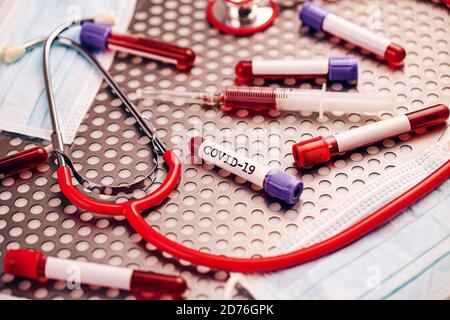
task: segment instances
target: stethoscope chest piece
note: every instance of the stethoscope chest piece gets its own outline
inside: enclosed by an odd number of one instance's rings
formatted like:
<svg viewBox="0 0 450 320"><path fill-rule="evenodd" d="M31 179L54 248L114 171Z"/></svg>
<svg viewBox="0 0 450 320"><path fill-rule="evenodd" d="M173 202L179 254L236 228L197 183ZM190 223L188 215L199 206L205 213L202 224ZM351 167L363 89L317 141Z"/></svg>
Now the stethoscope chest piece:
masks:
<svg viewBox="0 0 450 320"><path fill-rule="evenodd" d="M210 0L206 11L208 19L213 26L222 32L239 35L245 35L255 33L269 27L273 22L277 15L277 5L271 0Z"/></svg>

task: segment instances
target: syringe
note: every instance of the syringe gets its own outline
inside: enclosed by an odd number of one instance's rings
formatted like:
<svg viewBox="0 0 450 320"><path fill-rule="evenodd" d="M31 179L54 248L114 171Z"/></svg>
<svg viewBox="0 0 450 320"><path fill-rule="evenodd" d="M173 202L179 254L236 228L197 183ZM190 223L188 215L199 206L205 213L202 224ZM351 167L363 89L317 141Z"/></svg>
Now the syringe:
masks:
<svg viewBox="0 0 450 320"><path fill-rule="evenodd" d="M217 92L211 93L190 91L192 92L171 91L167 90L143 89L138 90L137 94L139 98L172 102L195 103L212 106L236 109L269 110L318 112L322 116L326 112L363 113L375 114L381 111L391 112L394 107L392 97L369 94L340 92L331 92L325 91L325 85L322 90L318 89L295 89L264 87L241 87L231 86L226 88L223 92Z"/></svg>

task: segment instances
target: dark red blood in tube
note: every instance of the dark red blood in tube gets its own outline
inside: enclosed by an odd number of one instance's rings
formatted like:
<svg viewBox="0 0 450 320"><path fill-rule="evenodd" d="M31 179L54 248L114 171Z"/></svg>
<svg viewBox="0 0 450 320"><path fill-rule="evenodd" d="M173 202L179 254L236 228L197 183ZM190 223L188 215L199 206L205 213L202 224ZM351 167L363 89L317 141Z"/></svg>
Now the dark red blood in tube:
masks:
<svg viewBox="0 0 450 320"><path fill-rule="evenodd" d="M428 127L439 124L446 121L449 116L449 109L446 105L442 104L437 105L433 106L423 109L411 112L406 114L411 126L411 130L415 130Z"/></svg>
<svg viewBox="0 0 450 320"><path fill-rule="evenodd" d="M274 88L245 87L228 87L225 91L223 95L223 103L224 107L238 109L243 109L264 110L276 109L276 92Z"/></svg>
<svg viewBox="0 0 450 320"><path fill-rule="evenodd" d="M385 52L384 58L388 63L390 66L395 67L399 67L403 65L403 61L406 57L406 53L405 49L398 45L394 43L391 43L388 47Z"/></svg>
<svg viewBox="0 0 450 320"><path fill-rule="evenodd" d="M130 287L131 291L161 292L173 295L181 295L186 291L187 287L186 281L182 277L160 274L151 272L147 272L135 270L132 275Z"/></svg>
<svg viewBox="0 0 450 320"><path fill-rule="evenodd" d="M14 154L10 156L0 159L0 178L9 176L28 170L37 166L45 162L48 158L48 154L45 149L40 147L36 147L19 153Z"/></svg>
<svg viewBox="0 0 450 320"><path fill-rule="evenodd" d="M186 70L192 67L196 58L195 54L191 49L177 46L167 43L146 38L132 36L119 34L111 34L107 41L109 45L121 47L131 50L147 53L147 54L165 58L176 61L177 68L181 70Z"/></svg>

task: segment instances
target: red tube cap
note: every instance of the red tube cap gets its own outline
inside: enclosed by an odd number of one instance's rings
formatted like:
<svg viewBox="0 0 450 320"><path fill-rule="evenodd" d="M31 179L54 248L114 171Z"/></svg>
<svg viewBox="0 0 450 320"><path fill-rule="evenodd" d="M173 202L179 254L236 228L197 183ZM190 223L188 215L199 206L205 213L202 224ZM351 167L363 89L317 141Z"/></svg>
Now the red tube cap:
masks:
<svg viewBox="0 0 450 320"><path fill-rule="evenodd" d="M301 168L307 166L314 165L320 163L326 162L330 160L331 156L329 145L325 138L321 136L315 138L300 142L294 145L292 149L295 162L297 166Z"/></svg>
<svg viewBox="0 0 450 320"><path fill-rule="evenodd" d="M405 49L398 45L394 43L393 43L388 46L388 47L385 52L384 58L392 68L397 68L403 65L403 61L406 57L406 53Z"/></svg>
<svg viewBox="0 0 450 320"><path fill-rule="evenodd" d="M4 271L7 273L26 278L30 279L39 280L39 264L44 256L42 252L35 251L22 249L15 250L8 250L5 256L4 261Z"/></svg>

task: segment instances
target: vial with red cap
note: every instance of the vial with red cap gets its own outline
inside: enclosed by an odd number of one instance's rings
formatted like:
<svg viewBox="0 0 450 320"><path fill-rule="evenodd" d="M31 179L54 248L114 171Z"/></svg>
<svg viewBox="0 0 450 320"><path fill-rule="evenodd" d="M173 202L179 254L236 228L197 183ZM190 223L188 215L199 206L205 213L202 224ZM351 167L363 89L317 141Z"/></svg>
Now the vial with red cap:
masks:
<svg viewBox="0 0 450 320"><path fill-rule="evenodd" d="M251 83L255 80L260 79L264 80L268 79L272 80L292 78L299 79L310 79L323 78L329 81L336 82L350 82L358 80L358 60L353 57L331 57L328 59L304 60L263 60L241 61L237 63L235 68L236 80L237 84Z"/></svg>
<svg viewBox="0 0 450 320"><path fill-rule="evenodd" d="M108 50L119 51L124 52L165 63L176 65L179 70L186 70L193 67L196 57L195 53L190 49L147 38L133 36L113 33L112 26L88 22L82 25L82 29L80 35L80 40L83 45L94 49L103 51Z"/></svg>
<svg viewBox="0 0 450 320"><path fill-rule="evenodd" d="M45 148L39 147L32 148L21 152L16 153L0 159L0 179L17 174L24 171L31 169L45 162L48 158L52 150L52 146L51 145Z"/></svg>
<svg viewBox="0 0 450 320"><path fill-rule="evenodd" d="M367 125L361 127L325 137L321 136L294 144L292 149L294 158L296 165L300 168L326 162L330 160L335 155L346 152L406 133L439 124L445 122L449 116L449 110L447 106L443 104L438 104L433 106L418 110L402 115L397 116Z"/></svg>
<svg viewBox="0 0 450 320"><path fill-rule="evenodd" d="M392 68L397 68L403 65L403 61L406 57L406 53L405 49L389 40L371 31L341 17L324 8L314 4L307 2L302 7L299 14L300 20L306 25L316 30L325 32L355 45L372 53L386 61Z"/></svg>
<svg viewBox="0 0 450 320"><path fill-rule="evenodd" d="M62 259L54 257L46 257L42 252L23 249L7 250L4 260L4 272L18 276L35 280L55 280L66 281L76 278L82 284L114 288L128 291L139 292L162 292L173 295L182 295L188 287L185 281L182 277L161 274L145 271L136 270L120 267L66 259Z"/></svg>

